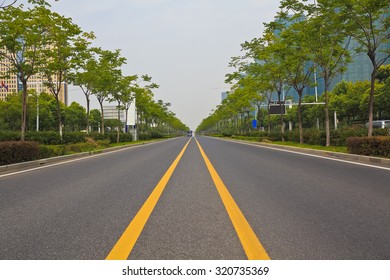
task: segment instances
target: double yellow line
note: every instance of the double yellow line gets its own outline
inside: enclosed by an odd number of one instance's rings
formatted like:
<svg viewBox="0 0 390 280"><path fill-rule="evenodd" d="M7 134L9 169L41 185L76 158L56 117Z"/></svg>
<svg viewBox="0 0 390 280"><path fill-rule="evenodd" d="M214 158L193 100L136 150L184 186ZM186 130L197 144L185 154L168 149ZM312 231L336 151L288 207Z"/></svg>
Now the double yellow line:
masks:
<svg viewBox="0 0 390 280"><path fill-rule="evenodd" d="M270 258L251 227L232 197L202 148L198 141L195 139L200 151L219 194L235 229L248 259L266 260ZM192 138L191 137L167 171L159 182L146 201L119 239L106 258L106 260L123 260L127 259L153 210L157 203L169 180L188 146Z"/></svg>

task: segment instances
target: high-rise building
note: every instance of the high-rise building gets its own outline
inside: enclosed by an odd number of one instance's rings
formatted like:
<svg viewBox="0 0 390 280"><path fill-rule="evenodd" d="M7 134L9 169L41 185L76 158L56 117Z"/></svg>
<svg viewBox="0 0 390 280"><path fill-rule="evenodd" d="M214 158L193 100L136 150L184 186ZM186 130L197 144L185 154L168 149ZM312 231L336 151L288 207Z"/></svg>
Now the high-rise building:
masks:
<svg viewBox="0 0 390 280"><path fill-rule="evenodd" d="M329 88L329 91L333 90L336 84L344 80L345 81L355 82L358 81L367 81L371 80L371 74L373 67L371 62L369 58L366 53L357 53L352 51L358 47L357 42L352 40L351 46L352 52L352 61L348 64L345 72L337 75L332 81ZM319 69L316 69L311 76L311 83L316 86L308 86L304 89L303 96L308 96L306 95L315 96L319 96L323 94L325 90L325 86L324 81L320 74ZM377 59L381 59L387 56L390 49L390 42L388 42L383 44L379 47L377 55ZM298 99L298 95L296 91L290 88L289 96L296 102ZM286 24L287 27L293 23L289 22L282 21L281 23ZM280 30L276 30L274 34L278 35L280 34ZM386 65L390 63L390 58L383 64ZM305 20L304 18L299 18L301 19L296 19L296 21ZM310 61L308 65L309 68L312 64ZM272 96L276 96L275 94Z"/></svg>
<svg viewBox="0 0 390 280"><path fill-rule="evenodd" d="M228 94L227 92L222 92L221 95L221 99L222 101L226 99Z"/></svg>
<svg viewBox="0 0 390 280"><path fill-rule="evenodd" d="M11 62L5 58L0 58L0 100L6 100L7 96L18 92L23 90L22 84L18 78L17 75L13 74L7 75L11 66ZM30 77L27 84L28 90L34 90L38 93L46 92L44 93L50 93L49 89L44 85L44 80L41 75L37 74L39 75L34 75ZM59 99L62 103L67 104L67 84L63 83L61 87ZM53 77L54 82L56 81L56 77ZM10 76L6 78L2 78L6 76Z"/></svg>
<svg viewBox="0 0 390 280"><path fill-rule="evenodd" d="M18 80L16 75L12 75L11 77L7 78L2 78L6 76L10 63L7 59L0 57L0 100L5 100L8 95L12 93L14 93L18 91Z"/></svg>
<svg viewBox="0 0 390 280"><path fill-rule="evenodd" d="M359 81L367 81L371 80L371 75L373 68L372 63L366 53L356 53L352 51L352 61L347 66L347 70L343 73L339 74L334 80L331 86L331 91L335 85L343 80L348 81L354 82ZM385 58L388 54L384 53L390 50L390 42L386 43L381 45L379 49L377 54L378 60ZM389 58L384 64L385 65L390 64ZM353 48L357 47L357 43L353 43Z"/></svg>

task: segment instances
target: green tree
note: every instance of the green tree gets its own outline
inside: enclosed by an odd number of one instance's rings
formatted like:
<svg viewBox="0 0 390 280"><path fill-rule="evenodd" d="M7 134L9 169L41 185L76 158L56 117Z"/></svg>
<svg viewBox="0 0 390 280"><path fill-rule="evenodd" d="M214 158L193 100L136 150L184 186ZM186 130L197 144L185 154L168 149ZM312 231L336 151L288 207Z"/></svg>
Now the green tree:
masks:
<svg viewBox="0 0 390 280"><path fill-rule="evenodd" d="M329 95L329 105L331 109L337 112L337 117L341 123L352 124L353 121L359 121L366 119L368 111L361 107L367 105L363 102L365 95L368 100L369 94L370 83L366 81L362 82L355 82L355 83L343 81L335 86L333 90Z"/></svg>
<svg viewBox="0 0 390 280"><path fill-rule="evenodd" d="M153 101L153 93L150 89L146 88L139 88L141 89L136 91L136 114L138 129L140 133L146 133L148 129L148 122L150 114L150 105Z"/></svg>
<svg viewBox="0 0 390 280"><path fill-rule="evenodd" d="M21 139L23 142L25 139L25 133L27 125L27 108L28 82L31 76L39 73L39 68L46 59L41 50L48 45L47 30L48 30L47 21L47 9L41 5L24 10L23 5L17 7L9 6L0 13L0 58L11 62L4 65L8 67L8 75L16 75L22 84L23 88L22 98Z"/></svg>
<svg viewBox="0 0 390 280"><path fill-rule="evenodd" d="M86 109L76 102L72 102L69 106L65 108L64 112L65 118L65 127L67 131L80 131L85 128L86 118Z"/></svg>
<svg viewBox="0 0 390 280"><path fill-rule="evenodd" d="M122 73L120 67L126 62L125 58L121 57L120 50L112 51L99 49L97 52L98 56L96 67L93 72L95 78L91 86L92 93L96 96L101 108L101 133L104 134L104 115L103 102L108 99L111 93L116 92L118 87L117 84L122 76Z"/></svg>
<svg viewBox="0 0 390 280"><path fill-rule="evenodd" d="M107 99L111 102L117 102L117 108L118 112L117 121L117 143L121 142L119 138L120 136L120 127L123 126L120 118L120 114L121 110L125 110L126 114L126 119L125 126L127 123L127 113L130 106L134 98L132 86L132 83L137 80L137 75L131 76L120 76L116 84L115 90L111 94L111 98Z"/></svg>
<svg viewBox="0 0 390 280"><path fill-rule="evenodd" d="M81 42L78 53L78 55L73 58L72 62L72 66L70 70L67 74L68 81L74 85L79 87L82 91L86 99L86 130L88 134L90 131L90 100L93 93L92 89L95 79L95 70L97 66L97 52L100 50L90 46L90 42L87 40ZM91 39L95 38L93 34L90 32Z"/></svg>
<svg viewBox="0 0 390 280"><path fill-rule="evenodd" d="M390 50L383 47L390 42L390 28L389 5L388 1L376 0L337 0L334 7L338 9L339 13L345 18L344 26L348 27L348 32L358 44L357 48L355 50L359 53L366 53L370 60L372 65L370 90L368 104L368 117L369 121L368 132L368 136L372 136L373 130L374 104L375 82L377 72L380 66L383 65L390 56Z"/></svg>
<svg viewBox="0 0 390 280"><path fill-rule="evenodd" d="M314 71L313 54L311 51L308 40L305 40L305 33L308 26L308 21L303 20L305 15L298 13L291 16L283 12L278 12L277 20L269 25L270 29L275 33L280 32L280 39L273 44L275 44L280 56L284 62L284 66L288 74L287 75L286 82L298 93L298 123L300 138L300 143L303 143L302 108L302 100L304 89L313 84L311 78Z"/></svg>
<svg viewBox="0 0 390 280"><path fill-rule="evenodd" d="M58 129L58 120L57 107L57 103L55 99L51 94L45 93L40 93L35 95L35 98L31 99L35 101L38 97L39 113L39 130L44 131L54 131ZM31 112L35 114L34 109L31 110ZM63 104L61 104L61 108L63 111ZM34 105L30 108L35 108Z"/></svg>
<svg viewBox="0 0 390 280"><path fill-rule="evenodd" d="M80 51L82 52L87 44L85 38L93 38L93 34L83 33L79 26L73 23L70 18L66 18L46 8L47 26L47 39L48 46L41 51L47 59L40 69L40 72L45 80L44 84L55 98L57 105L58 122L60 136L62 137L63 133L63 127L61 114L60 95L63 91L63 86L67 79L66 75L72 66L72 62L77 56Z"/></svg>
<svg viewBox="0 0 390 280"><path fill-rule="evenodd" d="M309 4L299 5L300 1L294 0L284 0L280 6L285 9L285 13L295 13L306 19L305 28L301 35L301 42L304 41L308 47L312 55L312 61L315 66L314 71L319 72L319 76L323 78L325 87L323 95L323 99L325 103L325 117L326 139L326 146L330 146L330 132L329 109L329 101L328 94L331 83L338 74L346 70L346 66L350 61L349 47L350 43L350 37L346 35L345 29L342 21L344 20L334 7L332 1L319 1L318 5Z"/></svg>
<svg viewBox="0 0 390 280"><path fill-rule="evenodd" d="M90 112L89 119L90 126L91 128L91 132L95 131L99 131L101 118L101 114L100 110L96 109L92 109Z"/></svg>
<svg viewBox="0 0 390 280"><path fill-rule="evenodd" d="M20 129L21 124L20 115L22 110L21 101L22 97L20 93L16 93L8 95L5 101L0 101L0 130L6 130L15 131Z"/></svg>
<svg viewBox="0 0 390 280"><path fill-rule="evenodd" d="M261 38L256 38L249 42L242 44L243 49L247 51L247 55L244 57L249 57L255 60L257 62L251 65L247 71L254 74L257 78L261 80L262 87L269 104L270 104L272 98L271 93L276 91L280 110L280 116L282 141L284 138L285 127L284 122L284 116L283 103L285 103L289 91L291 87L286 84L288 72L284 65L284 59L279 49L278 49L281 45L277 43L280 39L275 32L272 24L270 25L264 25L267 27ZM268 121L268 131L270 132L272 122ZM271 117L268 108L268 120Z"/></svg>
<svg viewBox="0 0 390 280"><path fill-rule="evenodd" d="M383 119L390 119L390 78L387 78L381 85L380 89L378 89L376 97L377 103L376 101L376 105L378 112L378 118Z"/></svg>
<svg viewBox="0 0 390 280"><path fill-rule="evenodd" d="M383 65L379 68L377 73L376 78L377 79L379 83L384 83L390 76L390 64L386 65Z"/></svg>

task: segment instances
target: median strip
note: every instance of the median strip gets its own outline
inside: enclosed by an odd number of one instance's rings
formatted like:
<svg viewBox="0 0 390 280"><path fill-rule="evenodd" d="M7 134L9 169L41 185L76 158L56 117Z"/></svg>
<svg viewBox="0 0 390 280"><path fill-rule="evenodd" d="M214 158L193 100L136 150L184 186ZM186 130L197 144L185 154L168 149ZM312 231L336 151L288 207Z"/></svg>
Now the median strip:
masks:
<svg viewBox="0 0 390 280"><path fill-rule="evenodd" d="M239 238L245 252L249 260L268 260L270 259L267 253L262 245L248 222L231 195L220 177L208 158L201 146L199 142L195 139L199 148L201 154L204 160L215 185L230 218Z"/></svg>
<svg viewBox="0 0 390 280"><path fill-rule="evenodd" d="M130 254L146 223L158 201L167 184L191 140L191 137L184 147L161 179L150 195L126 229L106 258L106 260L126 260Z"/></svg>

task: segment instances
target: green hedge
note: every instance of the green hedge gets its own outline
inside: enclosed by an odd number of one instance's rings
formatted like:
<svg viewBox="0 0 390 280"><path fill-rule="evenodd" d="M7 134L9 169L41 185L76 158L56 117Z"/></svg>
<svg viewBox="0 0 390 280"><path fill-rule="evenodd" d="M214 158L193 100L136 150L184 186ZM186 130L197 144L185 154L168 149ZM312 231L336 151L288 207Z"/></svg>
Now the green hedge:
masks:
<svg viewBox="0 0 390 280"><path fill-rule="evenodd" d="M21 139L20 132L8 131L0 131L0 142L11 141L19 141Z"/></svg>
<svg viewBox="0 0 390 280"><path fill-rule="evenodd" d="M41 153L38 142L26 141L21 142L19 141L9 141L5 142L0 142L0 165L5 165L22 162L34 160L41 158Z"/></svg>
<svg viewBox="0 0 390 280"><path fill-rule="evenodd" d="M59 133L54 131L41 131L37 132L33 131L28 131L26 134L26 141L31 141L38 142L44 145L54 145L73 144L86 142L86 138L91 138L96 141L101 140L110 140L111 143L115 143L117 140L117 132L111 132L104 134L96 133L92 133L88 134L81 132L65 132L63 135L63 139L61 140ZM19 141L21 138L20 132L6 131L0 131L0 142L9 141ZM120 133L120 142L132 142L132 135L129 133Z"/></svg>
<svg viewBox="0 0 390 280"><path fill-rule="evenodd" d="M117 141L117 132L110 132L105 134L105 138L103 139L93 139L96 140L110 140L111 143L116 143ZM128 133L120 133L120 142L132 142L133 140L132 134Z"/></svg>
<svg viewBox="0 0 390 280"><path fill-rule="evenodd" d="M64 145L40 145L40 150L42 159L43 158L47 158L61 156L66 155L66 146Z"/></svg>
<svg viewBox="0 0 390 280"><path fill-rule="evenodd" d="M138 135L138 139L141 140L159 139L164 138L164 135L159 132L153 131L149 133L142 133Z"/></svg>
<svg viewBox="0 0 390 280"><path fill-rule="evenodd" d="M377 156L390 158L390 136L377 136L375 137L351 137L347 139L347 147L349 152L355 154L365 155L370 156Z"/></svg>
<svg viewBox="0 0 390 280"><path fill-rule="evenodd" d="M362 137L366 136L368 132L366 128L358 128L347 127L336 130L331 130L331 146L347 146L347 138L352 137ZM326 142L326 135L325 131L321 130L321 131L315 128L309 129L303 129L303 135L304 143L312 145L316 145L325 146ZM264 140L277 141L283 140L279 131L274 131L270 133L263 131L253 131L243 134L245 135L232 135L233 138L249 137L249 139L253 139L257 138L260 142ZM284 137L285 141L295 142L299 143L299 132L296 128L295 130L291 131L286 130ZM389 134L389 131L386 129L374 129L373 134L375 136L385 136Z"/></svg>

